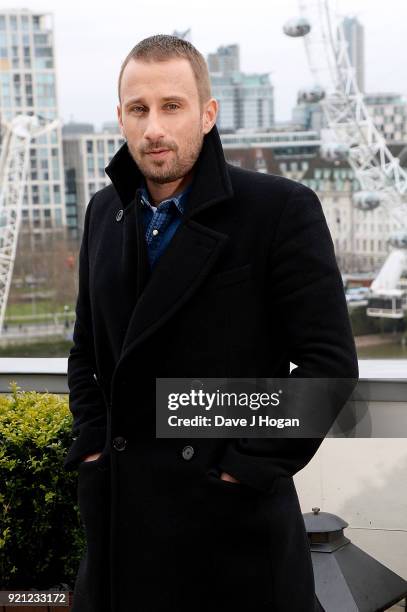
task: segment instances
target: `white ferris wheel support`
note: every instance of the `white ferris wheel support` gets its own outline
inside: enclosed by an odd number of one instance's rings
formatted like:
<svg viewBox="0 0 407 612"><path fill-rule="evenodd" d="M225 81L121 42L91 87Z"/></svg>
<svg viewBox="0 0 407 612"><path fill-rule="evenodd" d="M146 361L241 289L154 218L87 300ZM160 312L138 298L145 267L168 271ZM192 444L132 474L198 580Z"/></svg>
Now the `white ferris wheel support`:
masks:
<svg viewBox="0 0 407 612"><path fill-rule="evenodd" d="M18 238L21 221L21 215L29 158L29 149L31 140L56 128L59 124L59 120L55 120L50 123L41 126L38 117L30 115L18 115L9 122L2 119L3 139L0 160L0 335L2 333L5 314L11 283L17 247Z"/></svg>
<svg viewBox="0 0 407 612"><path fill-rule="evenodd" d="M400 228L407 231L407 172L400 166L399 159L392 154L386 144L385 139L375 126L358 86L354 67L351 65L341 21L337 21L328 0L321 0L310 3L299 0L301 14L312 18L317 27L312 27L310 33L303 37L311 70L327 93L321 101L329 129L337 142L347 147L347 158L363 190L362 195L356 196L356 202L363 210L363 202L367 211L381 204L393 217ZM317 59L315 51L323 46L325 51L319 53ZM376 195L369 200L367 192Z"/></svg>
<svg viewBox="0 0 407 612"><path fill-rule="evenodd" d="M342 25L333 6L333 0L299 0L300 17L289 21L284 27L284 32L291 37L303 37L309 66L315 80L314 87L299 93L303 101L319 102L323 110L328 128L322 132L322 155L332 161L346 158L362 189L353 195L353 204L358 209L367 212L381 206L398 229L389 239L390 246L406 254L403 261L407 262L407 173L401 166L398 158L391 153L383 136L376 127L364 101L363 93L359 89L354 68L351 64ZM400 265L400 257L396 258L391 251L388 258L399 263L385 263L376 280L371 284L371 290L376 292L395 289L394 265L399 270L399 278L406 267Z"/></svg>

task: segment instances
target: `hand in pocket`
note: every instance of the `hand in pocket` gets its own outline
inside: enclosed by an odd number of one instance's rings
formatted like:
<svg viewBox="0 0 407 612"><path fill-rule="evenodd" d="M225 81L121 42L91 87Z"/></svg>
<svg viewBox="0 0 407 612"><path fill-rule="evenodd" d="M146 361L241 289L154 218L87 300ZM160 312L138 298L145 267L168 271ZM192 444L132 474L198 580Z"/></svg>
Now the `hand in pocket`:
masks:
<svg viewBox="0 0 407 612"><path fill-rule="evenodd" d="M229 482L237 483L241 482L231 475L225 472L222 472L220 476L220 479L228 481Z"/></svg>
<svg viewBox="0 0 407 612"><path fill-rule="evenodd" d="M85 456L86 457L82 460L85 462L96 460L101 456L102 452L98 452Z"/></svg>

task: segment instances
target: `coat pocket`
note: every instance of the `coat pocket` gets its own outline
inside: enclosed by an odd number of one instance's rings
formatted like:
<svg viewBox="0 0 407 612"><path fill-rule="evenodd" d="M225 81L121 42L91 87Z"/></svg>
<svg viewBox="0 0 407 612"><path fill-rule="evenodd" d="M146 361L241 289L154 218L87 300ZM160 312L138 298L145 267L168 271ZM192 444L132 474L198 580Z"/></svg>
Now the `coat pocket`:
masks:
<svg viewBox="0 0 407 612"><path fill-rule="evenodd" d="M218 273L210 277L205 283L206 287L215 288L227 286L237 283L241 282L249 278L251 274L251 263L241 266L232 268Z"/></svg>
<svg viewBox="0 0 407 612"><path fill-rule="evenodd" d="M217 468L211 468L206 471L206 478L209 484L224 490L232 495L236 494L249 496L252 495L255 497L259 495L259 492L253 488L246 485L240 482L236 482L224 480L220 477L221 473L221 470Z"/></svg>
<svg viewBox="0 0 407 612"><path fill-rule="evenodd" d="M78 471L85 469L90 469L88 468L93 467L97 466L103 470L107 469L108 465L108 460L107 462L106 457L110 457L110 455L104 451L102 451L101 455L96 459L91 460L89 461L81 460L78 465Z"/></svg>
<svg viewBox="0 0 407 612"><path fill-rule="evenodd" d="M100 538L105 536L100 532L105 528L109 513L110 501L110 453L103 453L98 459L90 461L82 461L78 467L77 493L80 516L85 529L88 548Z"/></svg>
<svg viewBox="0 0 407 612"><path fill-rule="evenodd" d="M216 591L216 599L228 610L243 604L245 609L263 610L266 603L272 601L272 555L268 537L268 525L262 509L261 493L245 484L223 481L210 468L200 480L200 510L202 518L203 548L209 570L208 581ZM232 594L230 585L239 585L238 592Z"/></svg>
<svg viewBox="0 0 407 612"><path fill-rule="evenodd" d="M82 461L78 467L78 484L77 488L79 512L84 529L86 541L86 552L80 563L75 583L73 602L73 611L78 612L109 612L109 593L110 575L109 570L110 550L110 454L105 452L98 459L86 462Z"/></svg>

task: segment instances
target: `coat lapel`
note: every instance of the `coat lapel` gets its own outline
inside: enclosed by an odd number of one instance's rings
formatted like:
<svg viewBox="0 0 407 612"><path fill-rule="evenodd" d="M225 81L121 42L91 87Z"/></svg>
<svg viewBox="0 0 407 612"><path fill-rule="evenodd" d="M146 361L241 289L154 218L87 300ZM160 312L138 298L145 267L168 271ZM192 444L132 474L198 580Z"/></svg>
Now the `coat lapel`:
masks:
<svg viewBox="0 0 407 612"><path fill-rule="evenodd" d="M229 238L226 234L215 231L193 219L197 212L232 197L233 193L217 129L215 127L205 136L201 152L195 166L194 177L188 199L186 212L172 239L150 273L141 212L137 189L142 179L141 172L129 153L125 143L106 169L124 205L122 268L127 285L126 292L133 307L122 345L121 354L115 369L127 358L134 348L167 321L193 294L207 276L227 242Z"/></svg>

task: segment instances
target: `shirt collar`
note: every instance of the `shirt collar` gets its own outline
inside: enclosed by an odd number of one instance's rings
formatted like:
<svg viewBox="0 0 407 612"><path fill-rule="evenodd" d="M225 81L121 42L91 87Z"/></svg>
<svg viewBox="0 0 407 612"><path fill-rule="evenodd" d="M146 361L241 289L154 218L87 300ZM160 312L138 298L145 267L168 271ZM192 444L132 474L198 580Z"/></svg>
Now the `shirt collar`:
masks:
<svg viewBox="0 0 407 612"><path fill-rule="evenodd" d="M194 166L194 177L192 183L191 191L188 196L188 203L185 214L188 219L194 216L197 212L232 198L234 193L232 185L230 173L232 166L226 162L219 133L215 124L210 131L204 137L202 147ZM120 201L125 214L131 209L135 199L137 189L141 187L141 181L144 176L130 153L127 142L124 142L105 168L106 173L112 182L115 191Z"/></svg>
<svg viewBox="0 0 407 612"><path fill-rule="evenodd" d="M164 200L157 204L157 207L163 205L162 208L164 209L168 208L170 202L174 202L178 210L183 214L185 210L187 196L191 188L191 182L182 192L178 194ZM141 184L140 191L141 201L143 205L151 209L152 207L150 202L150 198L145 179L143 179Z"/></svg>

